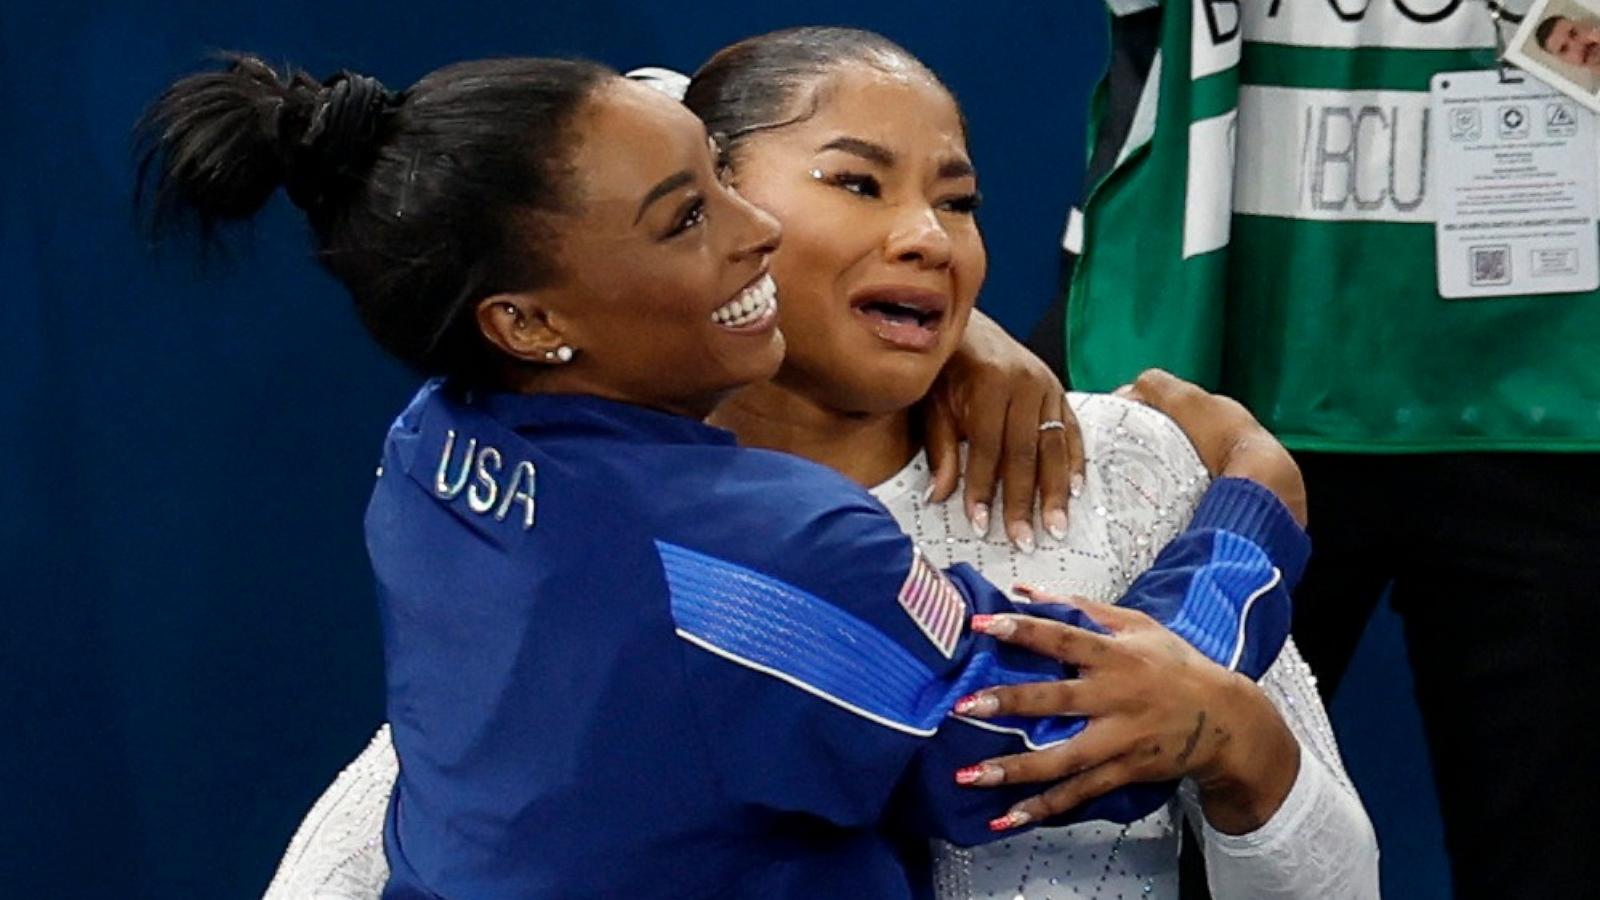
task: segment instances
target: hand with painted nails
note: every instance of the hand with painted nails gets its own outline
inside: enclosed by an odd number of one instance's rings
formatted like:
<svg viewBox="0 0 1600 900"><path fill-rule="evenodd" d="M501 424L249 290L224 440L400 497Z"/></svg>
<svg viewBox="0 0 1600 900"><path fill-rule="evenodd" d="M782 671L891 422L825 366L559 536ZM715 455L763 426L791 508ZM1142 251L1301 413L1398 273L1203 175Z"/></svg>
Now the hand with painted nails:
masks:
<svg viewBox="0 0 1600 900"><path fill-rule="evenodd" d="M974 616L973 630L1076 667L1079 677L1062 681L989 688L957 701L955 714L980 719L1008 716L1084 716L1089 723L1078 735L1060 745L1028 753L988 760L957 772L957 782L975 787L1055 781L1054 785L990 823L997 832L1037 822L1128 784L1192 778L1199 785L1202 808L1214 828L1225 833L1243 833L1262 826L1282 804L1298 774L1299 754L1295 737L1264 693L1252 680L1216 664L1143 612L1079 598L1054 597L1018 585L1017 591L1037 603L1068 603L1105 633L1028 615Z"/></svg>
<svg viewBox="0 0 1600 900"><path fill-rule="evenodd" d="M1037 544L1032 525L1036 493L1044 527L1058 540L1066 534L1069 498L1081 492L1086 458L1078 423L1056 374L991 320L975 311L962 341L924 405L924 439L934 477L930 500L938 503L952 495L964 473L966 514L976 533L987 533L997 480L1004 494L1005 534L1017 548L1031 553ZM961 473L960 442L964 438L969 446L965 472Z"/></svg>
<svg viewBox="0 0 1600 900"><path fill-rule="evenodd" d="M1243 405L1228 397L1213 393L1160 369L1146 369L1134 382L1115 389L1114 394L1149 405L1173 419L1188 436L1212 477L1237 477L1253 480L1273 491L1302 526L1307 522L1306 493L1301 473L1288 451Z"/></svg>

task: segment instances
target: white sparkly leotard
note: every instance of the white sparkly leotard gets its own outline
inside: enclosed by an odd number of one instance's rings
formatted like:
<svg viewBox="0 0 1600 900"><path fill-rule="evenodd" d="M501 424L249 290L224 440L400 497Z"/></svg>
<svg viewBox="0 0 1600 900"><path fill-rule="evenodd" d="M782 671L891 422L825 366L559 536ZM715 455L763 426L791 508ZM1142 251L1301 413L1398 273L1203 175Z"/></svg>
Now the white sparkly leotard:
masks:
<svg viewBox="0 0 1600 900"><path fill-rule="evenodd" d="M938 843L934 849L938 900L977 898L1177 898L1179 829L1187 821L1201 836L1215 898L1362 898L1378 896L1376 844L1370 822L1345 773L1313 680L1291 640L1261 682L1298 739L1301 753L1299 774L1289 796L1273 818L1254 833L1223 836L1206 825L1191 784L1159 811L1127 826L1093 823L1043 830L969 850ZM1072 394L1070 398L1083 432L1088 468L1083 494L1071 503L1068 536L1057 543L1036 526L1040 547L1030 556L1014 549L999 532L1004 510L994 507L990 535L975 536L965 519L960 495L935 505L922 500L931 476L920 453L904 470L872 491L931 559L941 566L967 562L998 586L1022 581L1051 592L1114 601L1186 523L1207 485L1206 474L1185 436L1171 421L1150 409L1111 396ZM380 830L397 767L386 726L316 802L293 838L265 897L378 900L387 876Z"/></svg>
<svg viewBox="0 0 1600 900"><path fill-rule="evenodd" d="M1255 832L1237 836L1223 835L1206 825L1192 784L1185 783L1177 798L1151 816L1124 826L1101 822L1035 830L1019 837L966 850L942 843L935 846L935 881L939 899L1177 898L1180 828L1186 822L1202 837L1212 895L1220 900L1263 898L1362 898L1378 896L1377 847L1370 821L1343 768L1335 740L1309 670L1291 639L1260 683L1301 744L1301 766L1290 795L1272 819ZM935 564L969 563L997 586L1023 582L1050 592L1113 602L1187 523L1209 481L1187 437L1172 421L1151 409L1109 395L1069 394L1081 427L1088 464L1083 494L1071 502L1067 538L1053 542L1035 521L1040 546L1031 556L1016 549L1003 537L999 504L992 510L990 533L980 539L966 522L960 496L935 505L921 502L931 475L922 456L873 492Z"/></svg>

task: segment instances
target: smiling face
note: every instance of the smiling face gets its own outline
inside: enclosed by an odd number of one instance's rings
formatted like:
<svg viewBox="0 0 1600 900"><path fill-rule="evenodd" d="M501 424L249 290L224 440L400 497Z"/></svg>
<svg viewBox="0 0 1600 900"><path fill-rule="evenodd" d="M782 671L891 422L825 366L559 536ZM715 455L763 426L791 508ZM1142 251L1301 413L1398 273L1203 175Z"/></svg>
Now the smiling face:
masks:
<svg viewBox="0 0 1600 900"><path fill-rule="evenodd" d="M1564 62L1600 72L1600 25L1590 22L1580 22L1566 16L1557 17L1542 43L1544 49Z"/></svg>
<svg viewBox="0 0 1600 900"><path fill-rule="evenodd" d="M747 136L735 156L735 182L741 194L782 222L785 238L772 263L781 303L780 322L788 343L787 357L776 381L831 408L854 414L898 411L922 399L958 343L986 272L986 255L976 221L977 189L959 112L951 95L919 66L877 66L853 63L837 67L797 94L796 107L816 111L795 123Z"/></svg>
<svg viewBox="0 0 1600 900"><path fill-rule="evenodd" d="M680 104L647 87L618 79L596 90L575 121L571 164L577 210L550 223L557 232L552 253L561 276L555 285L526 295L500 295L480 303L477 318L489 339L515 356L541 366L551 362L548 351L563 344L576 350L570 361L546 366L548 389L585 393L702 417L723 394L772 375L784 353L768 267L781 232L776 222L725 186L715 150L699 120Z"/></svg>

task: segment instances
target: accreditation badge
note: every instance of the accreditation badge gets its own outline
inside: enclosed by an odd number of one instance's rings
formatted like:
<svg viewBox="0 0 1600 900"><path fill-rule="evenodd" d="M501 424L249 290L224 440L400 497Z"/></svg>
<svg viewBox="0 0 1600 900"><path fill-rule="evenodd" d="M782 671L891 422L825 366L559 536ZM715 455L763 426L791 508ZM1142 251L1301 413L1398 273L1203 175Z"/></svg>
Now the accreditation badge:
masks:
<svg viewBox="0 0 1600 900"><path fill-rule="evenodd" d="M1495 69L1435 74L1431 82L1429 192L1435 206L1437 283L1441 296L1454 299L1591 291L1600 288L1600 241L1596 114L1556 88L1518 71Z"/></svg>
<svg viewBox="0 0 1600 900"><path fill-rule="evenodd" d="M1510 39L1499 44L1503 59L1591 109L1600 112L1600 0L1484 0L1497 24L1497 41L1506 35L1499 24L1515 22L1515 30ZM1523 9L1519 17L1514 10L1519 6Z"/></svg>

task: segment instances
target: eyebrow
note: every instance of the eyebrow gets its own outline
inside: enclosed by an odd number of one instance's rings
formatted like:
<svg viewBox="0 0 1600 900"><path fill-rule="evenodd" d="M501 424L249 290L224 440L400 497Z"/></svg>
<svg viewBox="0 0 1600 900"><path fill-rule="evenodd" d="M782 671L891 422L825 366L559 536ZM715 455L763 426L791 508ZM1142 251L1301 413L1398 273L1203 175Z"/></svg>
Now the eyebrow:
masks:
<svg viewBox="0 0 1600 900"><path fill-rule="evenodd" d="M839 137L822 146L818 151L838 150L852 154L887 168L893 166L896 158L894 153L887 148L873 142L851 137Z"/></svg>
<svg viewBox="0 0 1600 900"><path fill-rule="evenodd" d="M693 175L687 170L682 170L664 179L651 189L642 200L633 224L639 223L649 206L663 197L693 181Z"/></svg>
<svg viewBox="0 0 1600 900"><path fill-rule="evenodd" d="M822 146L818 151L838 150L852 154L887 168L892 168L896 161L896 155L889 149L873 142L851 137L839 137ZM941 179L961 178L975 175L975 170L970 161L962 158L954 158L941 163L937 171L937 177Z"/></svg>
<svg viewBox="0 0 1600 900"><path fill-rule="evenodd" d="M975 169L970 161L960 158L954 158L941 163L936 174L939 179L951 179L975 176Z"/></svg>

